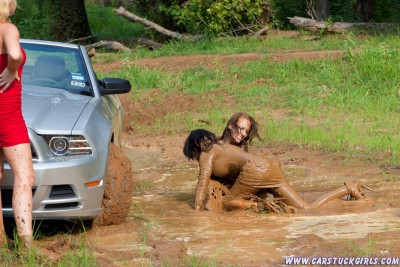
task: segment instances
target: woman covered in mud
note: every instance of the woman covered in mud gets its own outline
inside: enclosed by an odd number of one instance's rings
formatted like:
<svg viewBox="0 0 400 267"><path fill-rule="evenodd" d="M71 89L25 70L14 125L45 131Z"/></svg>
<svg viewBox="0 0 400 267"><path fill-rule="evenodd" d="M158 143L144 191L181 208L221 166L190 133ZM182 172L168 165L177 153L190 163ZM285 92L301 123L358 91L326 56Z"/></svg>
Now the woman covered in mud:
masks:
<svg viewBox="0 0 400 267"><path fill-rule="evenodd" d="M226 126L223 132L221 137L219 139L221 142L237 146L238 147L244 148L245 151L248 151L248 146L250 145L253 138L256 137L260 140L262 140L258 132L258 124L253 117L248 114L244 112L239 112L232 115L228 121Z"/></svg>
<svg viewBox="0 0 400 267"><path fill-rule="evenodd" d="M282 198L285 204L298 209L308 209L319 208L329 201L335 199L339 199L347 195L357 199L365 197L359 188L363 186L357 181L348 181L341 187L320 197L312 203L305 202L285 179L284 174L279 161L276 157L269 157L254 155L232 145L219 142L215 134L203 129L198 129L191 132L185 142L183 150L184 155L190 160L198 160L200 169L195 195L194 209L199 210L205 206L207 201L206 197L208 184L212 176L221 179L236 179L233 185L230 189L228 195L224 197L223 203L225 208L229 210L236 209L253 209L258 210L256 202L241 198L243 195L260 193L267 190L275 197Z"/></svg>

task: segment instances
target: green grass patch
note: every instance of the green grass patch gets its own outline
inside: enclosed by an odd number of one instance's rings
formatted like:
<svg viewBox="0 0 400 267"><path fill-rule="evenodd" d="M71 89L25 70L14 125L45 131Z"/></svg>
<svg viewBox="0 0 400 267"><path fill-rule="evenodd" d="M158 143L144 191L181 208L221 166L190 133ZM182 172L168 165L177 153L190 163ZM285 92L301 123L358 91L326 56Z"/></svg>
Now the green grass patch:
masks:
<svg viewBox="0 0 400 267"><path fill-rule="evenodd" d="M270 143L286 143L306 145L336 151L346 151L351 155L364 155L370 159L378 158L373 154L388 155L387 160L391 165L399 165L400 144L398 131L400 107L399 103L400 66L399 37L391 35L361 38L351 34L318 38L314 40L304 40L279 36L269 36L263 40L243 39L206 39L195 43L173 42L156 51L147 51L139 50L129 53L118 54L119 59L138 59L144 56L157 57L174 55L215 54L223 55L252 52L261 53L260 59L246 62L222 64L214 61L210 66L195 65L175 73L141 67L132 60L120 71L111 73L128 79L133 83L132 96L133 101L140 101L149 107L167 105L165 99L171 95L179 96L192 95L195 100L191 103L193 108L185 110L177 109L159 115L151 125L142 125L137 129L143 133L175 134L186 133L195 128L206 128L220 134L231 114L241 110L252 114L259 122L263 138ZM340 49L344 52L338 58L328 57L315 60L272 61L266 57L270 52L306 51ZM162 94L152 95L153 90L161 90ZM209 124L197 123L202 120L210 122ZM139 118L135 125L141 123Z"/></svg>
<svg viewBox="0 0 400 267"><path fill-rule="evenodd" d="M139 37L145 34L144 26L138 23L134 23L129 21L121 16L116 15L112 8L107 7L103 7L93 4L86 4L86 10L87 14L91 31L93 35L97 37L98 39L113 40L119 41L123 43L129 43L136 40Z"/></svg>

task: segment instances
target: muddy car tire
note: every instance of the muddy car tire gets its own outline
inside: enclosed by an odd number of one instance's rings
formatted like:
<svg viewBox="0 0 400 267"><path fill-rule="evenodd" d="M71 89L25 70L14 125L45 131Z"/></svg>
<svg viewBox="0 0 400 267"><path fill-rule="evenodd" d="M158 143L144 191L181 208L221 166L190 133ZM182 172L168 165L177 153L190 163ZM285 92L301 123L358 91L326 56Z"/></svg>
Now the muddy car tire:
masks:
<svg viewBox="0 0 400 267"><path fill-rule="evenodd" d="M127 216L131 205L131 200L133 189L133 181L131 163L127 156L120 148L113 144L110 144L110 152L106 177L106 182L102 205L100 214L92 221L92 226L102 226L119 224L125 222Z"/></svg>

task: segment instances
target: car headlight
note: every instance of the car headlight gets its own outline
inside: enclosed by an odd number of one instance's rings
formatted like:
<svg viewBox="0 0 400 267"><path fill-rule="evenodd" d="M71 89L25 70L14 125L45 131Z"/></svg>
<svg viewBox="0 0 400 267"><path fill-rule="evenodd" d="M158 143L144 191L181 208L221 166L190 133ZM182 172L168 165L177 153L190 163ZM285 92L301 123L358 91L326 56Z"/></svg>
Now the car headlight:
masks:
<svg viewBox="0 0 400 267"><path fill-rule="evenodd" d="M50 150L54 155L58 156L81 155L88 155L92 154L92 150L89 143L84 136L77 135L71 136L62 136L46 135L42 137L44 138Z"/></svg>

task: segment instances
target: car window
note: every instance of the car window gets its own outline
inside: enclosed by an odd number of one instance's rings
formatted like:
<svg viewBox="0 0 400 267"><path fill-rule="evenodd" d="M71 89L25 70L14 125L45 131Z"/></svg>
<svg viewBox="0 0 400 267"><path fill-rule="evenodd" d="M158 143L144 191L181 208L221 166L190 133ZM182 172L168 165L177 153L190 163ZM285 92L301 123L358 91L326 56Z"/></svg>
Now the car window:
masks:
<svg viewBox="0 0 400 267"><path fill-rule="evenodd" d="M39 87L48 87L60 89L76 94L92 95L91 87L84 61L79 49L74 49L70 48L38 44L22 43L21 45L25 51L26 55L26 62L23 69L22 80L23 85L31 85Z"/></svg>

